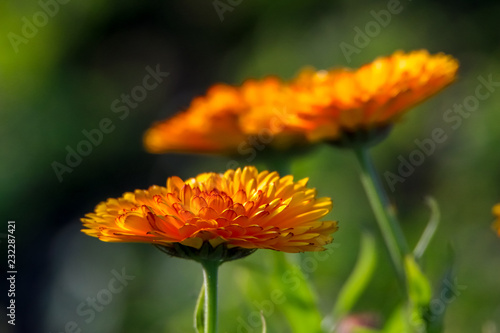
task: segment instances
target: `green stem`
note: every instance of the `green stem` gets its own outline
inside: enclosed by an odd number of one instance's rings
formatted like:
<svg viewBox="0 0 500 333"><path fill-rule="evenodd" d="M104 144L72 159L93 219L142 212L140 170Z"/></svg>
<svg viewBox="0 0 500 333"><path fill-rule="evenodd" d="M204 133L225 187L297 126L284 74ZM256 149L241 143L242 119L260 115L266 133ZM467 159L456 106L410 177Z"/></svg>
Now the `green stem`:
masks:
<svg viewBox="0 0 500 333"><path fill-rule="evenodd" d="M413 251L414 256L417 260L421 258L426 250L436 231L438 227L440 219L440 213L438 205L435 199L427 196L426 201L429 206L431 210L431 216L426 227Z"/></svg>
<svg viewBox="0 0 500 333"><path fill-rule="evenodd" d="M218 269L221 262L214 260L205 260L200 262L203 266L204 282L205 293L204 308L204 333L217 333L217 305Z"/></svg>
<svg viewBox="0 0 500 333"><path fill-rule="evenodd" d="M374 213L392 262L397 274L399 281L406 294L407 286L406 275L404 267L404 256L409 253L408 246L402 231L388 200L386 192L385 192L375 171L374 166L366 147L362 147L355 149L356 156L361 168L361 181L362 183Z"/></svg>

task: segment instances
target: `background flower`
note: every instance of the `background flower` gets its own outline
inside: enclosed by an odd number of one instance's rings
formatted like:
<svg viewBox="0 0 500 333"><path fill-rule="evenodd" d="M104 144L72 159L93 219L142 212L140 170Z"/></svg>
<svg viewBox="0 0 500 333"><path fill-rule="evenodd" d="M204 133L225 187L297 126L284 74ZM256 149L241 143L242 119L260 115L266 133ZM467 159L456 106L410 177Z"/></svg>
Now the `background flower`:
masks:
<svg viewBox="0 0 500 333"><path fill-rule="evenodd" d="M388 57L379 57L371 63L364 65L357 70L341 69L314 71L308 68L302 71L290 87L296 100L294 109L297 114L294 125L304 130L312 141L325 140L335 140L346 133L353 133L357 131L365 131L375 128L382 128L392 124L407 110L440 91L454 80L458 67L458 62L450 56L442 54L431 55L425 50L406 52L398 51Z"/></svg>
<svg viewBox="0 0 500 333"><path fill-rule="evenodd" d="M144 134L144 144L147 150L152 153L175 152L186 152L207 153L233 151L235 145L246 138L239 128L238 116L247 106L238 88L223 84L218 84L210 88L205 96L193 99L190 106L186 111L179 113L170 119L155 124Z"/></svg>
<svg viewBox="0 0 500 333"><path fill-rule="evenodd" d="M147 150L154 153L185 152L234 153L247 137L265 134L273 138L272 147L286 148L304 142L306 136L311 142L337 140L344 134L384 128L393 124L405 111L440 91L455 79L458 63L453 57L442 54L431 55L425 50L406 53L399 51L388 57L380 57L356 70L344 68L327 71L315 71L310 68L303 69L291 83L282 81L274 76L259 80L247 80L239 87L218 84L210 88L205 96L195 98L187 110L152 126L145 134L144 143Z"/></svg>
<svg viewBox="0 0 500 333"><path fill-rule="evenodd" d="M496 219L496 220L493 225L493 227L497 232L500 237L500 204L498 204L493 207L493 213Z"/></svg>
<svg viewBox="0 0 500 333"><path fill-rule="evenodd" d="M272 146L278 148L286 148L304 141L304 135L299 131L291 130L284 125L287 117L287 110L286 105L290 103L290 93L281 80L275 77L267 77L261 80L250 79L245 81L241 86L235 87L223 84L218 84L211 87L204 96L195 98L187 109L173 117L154 124L144 135L144 145L149 152L156 153L179 152L192 153L236 154L240 145L250 137L265 136L267 140L272 141Z"/></svg>

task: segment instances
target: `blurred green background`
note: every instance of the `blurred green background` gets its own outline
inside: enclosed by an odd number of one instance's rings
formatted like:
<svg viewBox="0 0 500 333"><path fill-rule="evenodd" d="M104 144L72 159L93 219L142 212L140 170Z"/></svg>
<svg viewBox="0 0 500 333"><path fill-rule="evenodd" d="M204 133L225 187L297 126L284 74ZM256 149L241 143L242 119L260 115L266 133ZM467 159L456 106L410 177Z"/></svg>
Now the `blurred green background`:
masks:
<svg viewBox="0 0 500 333"><path fill-rule="evenodd" d="M220 15L211 1L9 1L0 2L0 143L2 152L0 197L2 268L6 263L7 220L16 220L17 310L16 332L64 332L79 329L83 332L192 332L192 312L202 280L201 269L194 263L171 258L145 244L110 244L82 235L80 218L102 200L138 188L164 183L167 177L175 174L185 178L207 171L224 171L229 159L221 157L147 154L142 147L141 136L150 124L185 108L193 97L204 93L215 81L237 84L248 78L274 74L289 79L306 64L325 69L341 65L355 67L396 50L428 49L431 53L444 52L457 57L461 64L458 82L409 113L384 142L372 150L380 173L397 172L400 161L417 148L415 141L430 137L433 130L441 127L448 137L401 183L397 183L390 197L397 205L406 235L414 245L430 214L422 198L432 194L442 209L442 223L423 261L436 291L443 282L452 255L455 266L450 278L465 287L449 305L445 319L447 332L500 332L500 240L491 229L491 207L500 200L500 140L499 121L500 90L498 86L454 127L445 117L446 111L474 95L481 77L500 82L500 31L498 27L499 2L492 1L400 1L397 13L363 44L355 45L356 27L364 31L367 24L396 1L220 1L230 7ZM323 312L329 313L340 287L352 269L358 249L361 226L375 225L358 177L355 161L350 152L322 146L294 159L290 169L297 178L308 177L321 196L332 196L335 206L330 216L341 223L329 256L311 269L308 253L292 256L314 283ZM258 332L242 324L256 320L251 316L269 296L264 287L272 269L272 254L268 251L259 251L248 258L221 266L220 332ZM355 308L356 313L375 313L384 322L398 299L396 284L381 242L375 278ZM58 177L53 162L66 164L68 149L76 149L85 137L83 131L93 131L107 117L111 124L107 133L91 147L82 147L90 152ZM90 314L86 299L103 295L115 273L124 270L131 277L121 292L113 294L108 304ZM129 108L120 98L142 84L149 68L169 72L159 84ZM270 332L292 332L278 306L267 317ZM340 44L345 43L357 47L357 51L345 57ZM1 332L13 332L2 311ZM7 285L2 282L1 307L5 312Z"/></svg>

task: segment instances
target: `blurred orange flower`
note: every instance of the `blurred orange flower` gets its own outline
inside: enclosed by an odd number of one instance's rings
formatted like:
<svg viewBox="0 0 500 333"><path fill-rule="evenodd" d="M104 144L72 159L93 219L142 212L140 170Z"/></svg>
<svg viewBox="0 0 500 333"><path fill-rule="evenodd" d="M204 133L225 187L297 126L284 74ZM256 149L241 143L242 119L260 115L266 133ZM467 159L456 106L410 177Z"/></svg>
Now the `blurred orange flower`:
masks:
<svg viewBox="0 0 500 333"><path fill-rule="evenodd" d="M288 92L281 80L275 77L268 77L262 80L246 80L241 87L234 87L223 84L217 84L210 88L205 96L195 98L186 111L180 113L169 119L156 123L145 133L144 140L145 149L152 153L180 152L203 153L233 153L252 136L259 136L264 143L275 147L288 146L296 142L304 141L304 135L299 131L287 130L284 124L286 108L284 104L289 101Z"/></svg>
<svg viewBox="0 0 500 333"><path fill-rule="evenodd" d="M338 69L327 71L314 71L310 69L303 70L291 85L295 102L294 119L288 124L307 133L308 138L312 141L329 140L336 140L344 135L386 127L392 125L405 111L440 91L455 80L458 64L457 60L445 54L430 55L425 49L408 53L398 51L388 57L382 57L356 70Z"/></svg>
<svg viewBox="0 0 500 333"><path fill-rule="evenodd" d="M270 249L287 252L319 251L332 240L331 234L337 230L337 223L333 221L318 221L329 213L332 207L331 198L316 198L316 191L306 187L307 179L294 182L292 176L281 177L275 172L264 171L259 173L255 167L245 167L244 169L228 170L224 174L204 173L185 181L177 177L168 178L166 187L153 186L146 190L136 190L132 193L126 193L120 198L112 198L100 203L93 213L89 213L82 220L84 227L83 232L106 242L145 242L170 248L178 244L199 250L207 242L214 248L222 244L228 248L259 249Z"/></svg>
<svg viewBox="0 0 500 333"><path fill-rule="evenodd" d="M275 77L268 77L262 80L247 80L240 87L218 84L209 89L205 96L195 98L187 110L169 119L154 124L144 135L144 145L148 151L154 153L177 152L208 153L236 153L252 137L259 136L262 142L276 148L284 149L296 145L304 145L309 142L334 141L350 136L359 136L363 142L373 132L377 132L391 126L407 110L440 91L454 80L458 69L458 62L450 56L442 54L432 55L424 50L407 53L399 51L388 57L382 57L356 70L342 68L325 71L316 71L309 68L302 71L292 82L286 83Z"/></svg>
<svg viewBox="0 0 500 333"><path fill-rule="evenodd" d="M156 123L145 133L144 144L147 150L152 153L173 152L182 152L187 151L200 153L232 149L234 142L239 142L245 138L237 127L238 120L237 115L245 106L244 102L238 90L228 85L218 84L209 89L206 96L194 98L188 111L183 112L166 121Z"/></svg>
<svg viewBox="0 0 500 333"><path fill-rule="evenodd" d="M498 233L499 237L500 235L500 204L498 204L494 206L492 211L494 216L495 216L496 220L493 225L494 230Z"/></svg>

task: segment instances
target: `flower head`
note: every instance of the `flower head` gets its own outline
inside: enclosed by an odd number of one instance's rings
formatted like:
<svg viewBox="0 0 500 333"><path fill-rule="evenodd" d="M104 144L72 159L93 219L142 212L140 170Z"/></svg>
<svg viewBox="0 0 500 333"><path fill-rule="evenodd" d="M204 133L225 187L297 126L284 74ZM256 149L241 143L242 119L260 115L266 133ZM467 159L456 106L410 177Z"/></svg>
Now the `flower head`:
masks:
<svg viewBox="0 0 500 333"><path fill-rule="evenodd" d="M152 153L171 152L181 152L188 151L198 153L207 153L215 151L222 151L231 150L235 142L240 142L245 138L238 128L238 119L237 114L243 109L245 105L240 93L236 88L223 84L218 84L209 89L206 96L195 98L187 111L179 113L169 120L154 124L144 135L144 144L147 150Z"/></svg>
<svg viewBox="0 0 500 333"><path fill-rule="evenodd" d="M289 125L305 131L310 141L334 141L353 134L380 130L392 125L407 110L440 91L454 80L458 67L458 62L450 56L442 54L432 55L424 50L407 53L399 51L388 57L382 57L356 70L342 69L323 71L303 70L291 85L295 101L295 117Z"/></svg>
<svg viewBox="0 0 500 333"><path fill-rule="evenodd" d="M153 125L144 135L144 145L148 151L154 153L177 152L212 153L235 153L250 137L264 136L272 147L282 149L321 141L336 142L365 142L386 131L410 108L435 94L454 81L459 63L450 56L442 54L432 55L424 50L407 53L399 51L388 57L382 57L356 70L346 68L317 71L309 68L304 70L291 82L285 82L273 76L260 80L248 80L238 87L220 84L211 87L205 96L194 99L187 110L171 118Z"/></svg>
<svg viewBox="0 0 500 333"><path fill-rule="evenodd" d="M285 104L289 101L287 89L281 80L275 77L268 77L261 80L246 80L239 88L223 84L217 84L210 88L205 96L195 98L186 111L180 113L169 119L154 124L144 135L144 145L149 152L154 153L177 152L205 153L234 153L251 136L262 136L274 147L288 146L305 140L301 131L288 130L284 125L286 108Z"/></svg>
<svg viewBox="0 0 500 333"><path fill-rule="evenodd" d="M292 176L281 177L275 172L264 171L259 173L255 167L247 167L240 169L227 171L223 174L213 173L204 173L185 181L177 177L168 178L166 187L153 186L146 190L136 190L132 193L126 193L120 198L113 198L99 204L93 213L88 214L82 220L85 227L82 231L88 235L110 242L144 242L162 246L175 252L175 247L181 245L185 248L200 249L208 243L215 249L221 245L226 248L257 249L270 249L287 252L321 251L324 245L332 241L331 233L337 231L337 223L333 221L318 221L330 212L332 205L331 198L316 198L316 191L306 187L307 179L294 182Z"/></svg>
<svg viewBox="0 0 500 333"><path fill-rule="evenodd" d="M492 212L496 219L494 223L493 224L493 228L498 234L500 237L500 204L497 204L493 207Z"/></svg>

